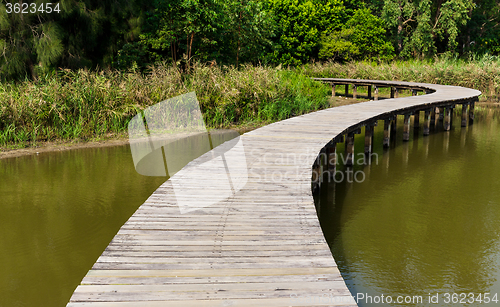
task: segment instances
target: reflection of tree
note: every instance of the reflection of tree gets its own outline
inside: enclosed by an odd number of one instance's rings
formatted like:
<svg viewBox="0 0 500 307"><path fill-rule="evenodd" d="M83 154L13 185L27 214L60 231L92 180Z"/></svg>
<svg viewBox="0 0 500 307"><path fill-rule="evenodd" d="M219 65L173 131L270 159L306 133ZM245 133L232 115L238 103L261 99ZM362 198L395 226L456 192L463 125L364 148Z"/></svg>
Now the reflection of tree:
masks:
<svg viewBox="0 0 500 307"><path fill-rule="evenodd" d="M324 198L321 212L322 226L335 258L345 278L353 280L347 282L353 292L371 292L400 295L424 295L441 291L462 292L488 292L493 282L491 276L499 274L495 263L498 250L500 230L497 222L500 217L500 182L497 178L500 171L500 163L496 157L500 151L500 120L478 114L476 123L468 128L465 142L460 142L462 128L456 127L450 133L447 155L443 145L445 139L443 131L429 136L429 152L426 159L422 136L411 145L408 164L403 163L401 145L383 154L389 155L390 167L387 173L384 165L372 166L368 180L364 183L350 185L336 184L334 205L328 210Z"/></svg>

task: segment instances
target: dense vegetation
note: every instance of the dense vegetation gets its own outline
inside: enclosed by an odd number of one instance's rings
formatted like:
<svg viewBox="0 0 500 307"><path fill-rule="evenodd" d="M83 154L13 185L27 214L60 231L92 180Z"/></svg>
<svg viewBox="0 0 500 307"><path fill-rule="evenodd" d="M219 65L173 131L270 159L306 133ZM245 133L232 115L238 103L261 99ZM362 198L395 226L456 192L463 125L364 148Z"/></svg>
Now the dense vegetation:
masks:
<svg viewBox="0 0 500 307"><path fill-rule="evenodd" d="M488 97L495 96L500 82L500 1L444 0L440 1L420 0L178 0L60 0L52 3L52 12L48 13L46 1L0 0L0 144L33 142L57 139L85 139L126 131L127 123L138 111L166 98L196 90L208 125L212 127L226 127L267 123L329 106L327 86L310 81L309 76L326 76L389 79L461 85L479 89ZM21 13L24 4L28 5L28 13Z"/></svg>
<svg viewBox="0 0 500 307"><path fill-rule="evenodd" d="M240 63L298 65L320 60L333 60L338 62L357 60L383 61L393 59L428 58L439 54L466 57L485 54L498 55L500 51L500 4L498 0L383 0L174 0L61 0L53 3L58 5L58 12L37 11L33 13L21 14L21 3L43 5L48 1L0 0L0 77L4 79L28 77L32 79L60 68L113 68L124 69L132 67L142 69L158 61L169 61L183 70L188 69L192 61L239 65Z"/></svg>
<svg viewBox="0 0 500 307"><path fill-rule="evenodd" d="M231 127L241 125L257 125L271 122L323 108L329 107L328 95L329 87L289 70L281 70L247 65L242 69L211 67L194 64L190 75L182 75L170 65L158 64L145 74L130 72L125 74L115 71L90 72L86 70L70 71L63 71L54 76L34 82L0 84L0 145L60 139L89 139L111 133L116 134L127 132L127 123L137 112L165 99L192 91L196 92L205 119L209 127Z"/></svg>
<svg viewBox="0 0 500 307"><path fill-rule="evenodd" d="M195 90L208 126L218 128L241 126L257 126L331 106L328 96L331 92L330 86L312 81L309 77L335 76L349 78L395 79L399 80L460 85L479 89L484 93L483 99L500 94L500 61L488 58L471 62L456 60L414 61L374 64L360 62L356 63L342 64L332 62L323 64L317 63L304 65L299 68L278 69L270 67L246 65L239 68L211 66L192 63L191 74L182 74L168 63L158 64L144 73L112 71L64 70L52 76L34 81L0 84L0 146L11 143L26 144L57 139L85 139L126 133L128 121L139 111L164 99Z"/></svg>

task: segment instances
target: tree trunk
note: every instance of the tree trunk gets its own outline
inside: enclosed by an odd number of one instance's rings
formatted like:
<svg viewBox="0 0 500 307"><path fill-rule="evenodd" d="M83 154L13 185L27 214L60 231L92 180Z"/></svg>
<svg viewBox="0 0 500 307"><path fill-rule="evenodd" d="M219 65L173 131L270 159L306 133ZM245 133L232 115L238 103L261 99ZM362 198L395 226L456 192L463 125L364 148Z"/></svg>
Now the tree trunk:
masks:
<svg viewBox="0 0 500 307"><path fill-rule="evenodd" d="M241 39L240 41L241 35L241 24L242 14L240 10L239 14L239 18L238 33L237 51L236 58L236 66L238 69L239 59L239 54L241 46Z"/></svg>
<svg viewBox="0 0 500 307"><path fill-rule="evenodd" d="M403 47L403 41L402 37L403 33L403 24L402 17L403 19L402 13L403 15L403 9L400 3L399 9L398 24L397 31L398 49L398 53L401 54Z"/></svg>
<svg viewBox="0 0 500 307"><path fill-rule="evenodd" d="M188 69L190 69L190 65L191 55L192 47L194 36L194 32L191 32L190 38L188 35L188 48L187 65Z"/></svg>

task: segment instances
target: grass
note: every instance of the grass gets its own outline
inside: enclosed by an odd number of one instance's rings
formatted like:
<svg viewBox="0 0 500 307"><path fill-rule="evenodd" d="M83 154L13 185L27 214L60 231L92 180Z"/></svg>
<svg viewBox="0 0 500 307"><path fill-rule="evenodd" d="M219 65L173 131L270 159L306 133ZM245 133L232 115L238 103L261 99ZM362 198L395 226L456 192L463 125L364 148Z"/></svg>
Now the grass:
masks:
<svg viewBox="0 0 500 307"><path fill-rule="evenodd" d="M291 70L283 70L266 67L245 66L238 69L231 67L212 67L196 64L190 74L181 74L169 65L159 64L143 74L136 72L69 70L60 71L55 75L35 82L7 83L0 84L0 145L19 144L33 144L41 141L64 140L90 140L105 135L118 135L126 133L129 120L142 110L163 100L192 91L196 93L207 126L211 128L225 128L243 126L261 125L324 108L329 107L329 87Z"/></svg>
<svg viewBox="0 0 500 307"><path fill-rule="evenodd" d="M23 147L46 141L63 140L92 140L126 135L128 123L137 113L163 100L194 91L197 96L206 123L209 128L221 128L256 127L338 104L340 98L330 99L331 89L328 85L312 81L309 77L332 77L411 81L465 86L482 90L482 100L498 97L500 85L500 59L492 57L485 57L469 61L446 59L398 62L379 64L361 62L344 64L332 63L313 63L294 69L286 69L257 66L223 67L195 64L189 74L181 73L167 64L158 64L144 73L115 71L61 70L54 74L37 80L14 83L0 83L0 147ZM363 89L359 87L359 94L364 94Z"/></svg>

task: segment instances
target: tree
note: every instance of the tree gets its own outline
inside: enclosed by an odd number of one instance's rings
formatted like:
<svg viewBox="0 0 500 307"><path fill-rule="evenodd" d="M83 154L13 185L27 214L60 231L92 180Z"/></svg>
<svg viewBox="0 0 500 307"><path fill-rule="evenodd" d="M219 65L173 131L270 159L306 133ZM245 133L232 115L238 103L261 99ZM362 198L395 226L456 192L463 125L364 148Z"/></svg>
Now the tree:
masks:
<svg viewBox="0 0 500 307"><path fill-rule="evenodd" d="M64 67L73 68L104 66L111 66L117 53L125 43L129 43L137 40L143 20L143 11L149 9L149 4L139 0L61 0L61 13L54 16L59 24L64 30L63 43L65 47L65 51L59 64Z"/></svg>
<svg viewBox="0 0 500 307"><path fill-rule="evenodd" d="M327 36L323 36L321 42L321 48L319 54L320 58L324 59L343 60L359 59L376 61L389 60L393 58L394 52L394 48L390 43L386 41L386 31L384 27L384 22L379 18L371 14L370 9L357 9L353 15L343 27L341 31L336 31Z"/></svg>
<svg viewBox="0 0 500 307"><path fill-rule="evenodd" d="M386 22L396 43L401 56L408 57L424 57L433 55L437 52L448 52L455 53L458 45L457 39L459 35L460 28L464 26L470 18L469 14L473 7L473 0L442 0L435 2L428 0L385 0L382 12L382 17Z"/></svg>
<svg viewBox="0 0 500 307"><path fill-rule="evenodd" d="M36 77L36 66L41 67L48 67L57 62L63 53L62 36L60 27L46 14L33 15L35 14L7 13L7 8L4 3L0 3L0 70L2 79L16 77Z"/></svg>
<svg viewBox="0 0 500 307"><path fill-rule="evenodd" d="M475 8L469 12L470 20L461 32L460 39L462 50L463 53L468 52L480 53L481 54L487 53L500 55L500 2L497 0L480 0L475 2Z"/></svg>
<svg viewBox="0 0 500 307"><path fill-rule="evenodd" d="M50 13L39 10L40 7L47 8L47 1L38 0L31 3L36 4L37 9L36 13L7 13L5 4L0 3L0 78L23 78L27 76L35 79L38 73L45 73L58 67L74 68L104 66L110 66L116 53L123 44L136 36L140 26L140 14L142 6L142 1L136 0L85 0L81 1L71 0L62 0L51 4L54 9L57 5L58 12L54 10ZM16 1L15 4L22 4L22 1Z"/></svg>
<svg viewBox="0 0 500 307"><path fill-rule="evenodd" d="M317 57L318 56L320 39L322 34L329 33L340 29L342 24L346 19L344 7L341 1L337 0L318 1L308 0L267 0L268 9L274 17L277 27L274 42L274 50L269 56L272 61L286 65L299 65Z"/></svg>
<svg viewBox="0 0 500 307"><path fill-rule="evenodd" d="M264 55L271 45L270 39L273 35L275 26L269 12L264 10L262 1L248 0L236 0L228 2L227 11L228 21L224 28L226 34L224 43L227 53L234 57L237 67L240 62L256 62L256 60Z"/></svg>
<svg viewBox="0 0 500 307"><path fill-rule="evenodd" d="M154 3L154 9L149 13L143 33L141 36L141 40L149 49L153 61L162 60L169 54L175 66L183 54L186 58L188 67L191 60L194 55L202 56L206 50L212 45L217 44L214 33L222 26L221 21L225 20L222 4L215 0L165 0L167 1L156 0Z"/></svg>

